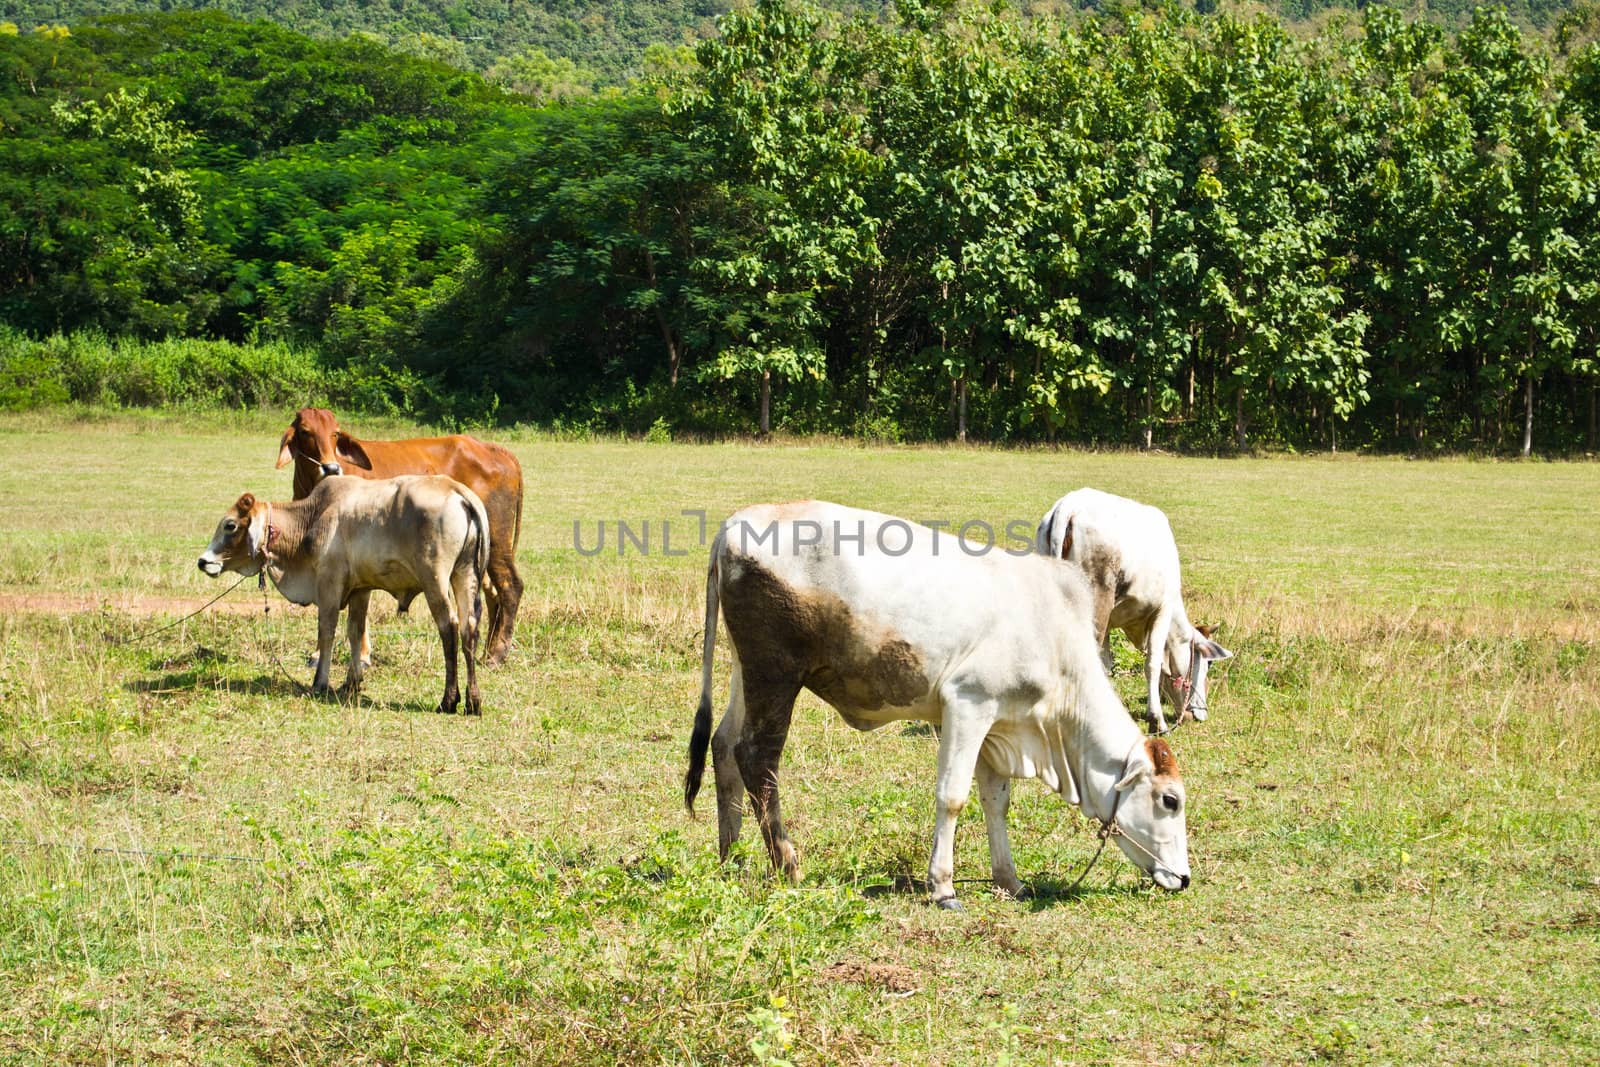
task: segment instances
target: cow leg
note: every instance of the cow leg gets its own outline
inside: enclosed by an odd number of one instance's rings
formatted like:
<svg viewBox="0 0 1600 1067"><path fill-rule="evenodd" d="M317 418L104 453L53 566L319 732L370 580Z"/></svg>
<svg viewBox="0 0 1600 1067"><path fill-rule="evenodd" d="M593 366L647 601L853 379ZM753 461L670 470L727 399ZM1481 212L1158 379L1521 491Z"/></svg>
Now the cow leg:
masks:
<svg viewBox="0 0 1600 1067"><path fill-rule="evenodd" d="M486 665L497 665L503 662L508 654L514 634L515 623L524 589L524 584L515 568L514 547L501 548L498 542L492 542L488 574L489 582L493 589L493 598L485 660Z"/></svg>
<svg viewBox="0 0 1600 1067"><path fill-rule="evenodd" d="M736 760L735 748L743 728L745 711L740 668L735 654L727 709L712 737L710 745L716 786L720 859L725 863L741 831L745 789L744 782Z"/></svg>
<svg viewBox="0 0 1600 1067"><path fill-rule="evenodd" d="M1160 679L1165 657L1166 642L1171 623L1171 616L1164 610L1157 613L1149 628L1144 645L1148 699L1147 721L1154 734L1164 734L1169 731L1161 709Z"/></svg>
<svg viewBox="0 0 1600 1067"><path fill-rule="evenodd" d="M1014 898L1020 898L1024 891L1017 876L1009 844L1007 818L1011 794L1011 778L997 771L985 759L979 758L976 769L976 782L983 808L990 853L992 879L998 887Z"/></svg>
<svg viewBox="0 0 1600 1067"><path fill-rule="evenodd" d="M751 678L747 674L742 678L745 717L739 740L734 747L734 754L745 788L748 793L773 864L793 883L800 878L797 854L783 827L778 785L778 768L799 687L797 683Z"/></svg>
<svg viewBox="0 0 1600 1067"><path fill-rule="evenodd" d="M371 590L359 590L351 594L347 607L346 632L350 647L350 659L345 687L352 692L358 691L362 683L365 670L371 662L363 656L365 650L367 614L371 594Z"/></svg>
<svg viewBox="0 0 1600 1067"><path fill-rule="evenodd" d="M336 632L340 609L338 596L318 595L318 647L316 668L312 688L314 694L327 693L330 688L329 681L334 637Z"/></svg>
<svg viewBox="0 0 1600 1067"><path fill-rule="evenodd" d="M499 628L501 602L492 571L487 574L481 592L483 603L483 622L487 636L484 642L484 666L493 666L497 663L491 659L489 649L493 647L494 640ZM491 569L494 562L491 558Z"/></svg>
<svg viewBox="0 0 1600 1067"><path fill-rule="evenodd" d="M459 638L459 621L456 616L456 605L451 597L440 591L428 590L426 594L429 606L441 639L445 669L445 687L440 703L436 709L437 713L454 714L459 704L459 695L457 669L457 657Z"/></svg>
<svg viewBox="0 0 1600 1067"><path fill-rule="evenodd" d="M976 704L946 699L941 731L935 797L936 820L929 866L929 888L934 904L949 910L960 910L954 890L953 846L957 817L969 798L975 772L984 741L996 716L993 704Z"/></svg>
<svg viewBox="0 0 1600 1067"><path fill-rule="evenodd" d="M478 644L480 619L474 603L478 596L477 577L469 567L457 571L452 577L452 582L463 645L462 651L467 678L467 689L464 713L470 715L481 715L481 702L476 673L476 657Z"/></svg>

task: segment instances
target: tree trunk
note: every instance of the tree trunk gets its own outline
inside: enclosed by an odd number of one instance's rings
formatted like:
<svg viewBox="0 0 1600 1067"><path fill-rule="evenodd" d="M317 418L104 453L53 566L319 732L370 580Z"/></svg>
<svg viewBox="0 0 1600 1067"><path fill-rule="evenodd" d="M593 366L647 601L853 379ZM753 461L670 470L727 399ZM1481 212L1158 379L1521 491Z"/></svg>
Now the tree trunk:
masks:
<svg viewBox="0 0 1600 1067"><path fill-rule="evenodd" d="M1524 423L1521 455L1525 458L1531 456L1531 442L1533 427L1534 393L1533 377L1531 371L1525 375L1524 406Z"/></svg>
<svg viewBox="0 0 1600 1067"><path fill-rule="evenodd" d="M1148 388L1145 395L1145 414L1142 433L1142 447L1144 451L1150 451L1153 443L1153 395Z"/></svg>
<svg viewBox="0 0 1600 1067"><path fill-rule="evenodd" d="M1485 420L1483 414L1481 394L1475 392L1470 401L1473 405L1473 414L1472 419L1474 439L1480 448L1484 446ZM1474 353L1472 382L1475 389L1481 389L1482 373L1482 366L1481 355Z"/></svg>
<svg viewBox="0 0 1600 1067"><path fill-rule="evenodd" d="M761 437L769 436L770 428L771 371L764 369L761 376L760 397L759 430Z"/></svg>
<svg viewBox="0 0 1600 1067"><path fill-rule="evenodd" d="M658 299L653 304L654 316L667 348L669 357L669 384L675 388L678 382L681 359L681 354L666 316ZM653 253L647 248L644 253L647 270L647 280L653 289L658 283Z"/></svg>
<svg viewBox="0 0 1600 1067"><path fill-rule="evenodd" d="M1600 390L1592 383L1589 389L1588 426L1587 439L1587 451L1592 453L1597 451L1597 444L1600 444Z"/></svg>
<svg viewBox="0 0 1600 1067"><path fill-rule="evenodd" d="M1235 394L1235 409L1234 413L1236 449L1241 452L1245 450L1247 442L1243 399L1244 401L1244 388L1241 384Z"/></svg>
<svg viewBox="0 0 1600 1067"><path fill-rule="evenodd" d="M968 386L967 378L964 374L957 384L957 441L964 444L967 439L967 408Z"/></svg>
<svg viewBox="0 0 1600 1067"><path fill-rule="evenodd" d="M1331 444L1331 452L1336 455L1338 452L1338 441L1337 432L1338 428L1336 416L1330 414L1329 421Z"/></svg>

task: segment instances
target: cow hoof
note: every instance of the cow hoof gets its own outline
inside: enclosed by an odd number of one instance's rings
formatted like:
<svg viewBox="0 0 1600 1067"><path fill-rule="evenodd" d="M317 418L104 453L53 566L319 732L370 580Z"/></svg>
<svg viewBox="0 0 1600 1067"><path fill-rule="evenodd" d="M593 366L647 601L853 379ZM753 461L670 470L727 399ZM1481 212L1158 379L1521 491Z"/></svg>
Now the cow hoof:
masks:
<svg viewBox="0 0 1600 1067"><path fill-rule="evenodd" d="M964 912L965 908L954 896L934 901L938 909L954 912Z"/></svg>
<svg viewBox="0 0 1600 1067"><path fill-rule="evenodd" d="M455 705L447 705L442 703L435 707L435 714L441 714L452 715L456 713L457 709Z"/></svg>
<svg viewBox="0 0 1600 1067"><path fill-rule="evenodd" d="M481 701L468 701L463 711L465 715L477 717L482 717Z"/></svg>

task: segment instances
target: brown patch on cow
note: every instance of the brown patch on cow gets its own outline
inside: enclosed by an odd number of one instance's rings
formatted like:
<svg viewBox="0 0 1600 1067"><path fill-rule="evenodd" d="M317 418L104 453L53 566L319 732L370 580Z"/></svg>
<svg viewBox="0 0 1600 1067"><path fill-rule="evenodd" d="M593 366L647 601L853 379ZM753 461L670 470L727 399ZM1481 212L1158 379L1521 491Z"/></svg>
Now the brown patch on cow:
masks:
<svg viewBox="0 0 1600 1067"><path fill-rule="evenodd" d="M1069 561L1079 568L1087 581L1092 597L1093 620L1096 642L1104 642L1117 602L1126 594L1127 584L1122 574L1120 554L1108 546L1092 544L1082 559Z"/></svg>
<svg viewBox="0 0 1600 1067"><path fill-rule="evenodd" d="M836 596L823 592L795 590L752 559L740 560L736 573L725 579L721 593L722 609L738 652L747 690L752 682L787 683L808 688L836 708L864 711L915 704L929 689L920 655L906 640L862 621Z"/></svg>
<svg viewBox="0 0 1600 1067"><path fill-rule="evenodd" d="M880 987L889 992L902 994L914 992L917 988L915 972L903 965L887 963L865 962L847 959L834 964L818 972L817 979L822 980Z"/></svg>
<svg viewBox="0 0 1600 1067"><path fill-rule="evenodd" d="M1149 737L1144 743L1157 777L1178 777L1179 771L1175 754L1166 740L1158 737Z"/></svg>
<svg viewBox="0 0 1600 1067"><path fill-rule="evenodd" d="M865 654L853 647L842 670L831 661L816 668L806 678L805 685L831 704L863 711L874 711L886 706L901 707L911 705L927 693L928 686L922 672L922 661L914 649L902 639L892 637Z"/></svg>

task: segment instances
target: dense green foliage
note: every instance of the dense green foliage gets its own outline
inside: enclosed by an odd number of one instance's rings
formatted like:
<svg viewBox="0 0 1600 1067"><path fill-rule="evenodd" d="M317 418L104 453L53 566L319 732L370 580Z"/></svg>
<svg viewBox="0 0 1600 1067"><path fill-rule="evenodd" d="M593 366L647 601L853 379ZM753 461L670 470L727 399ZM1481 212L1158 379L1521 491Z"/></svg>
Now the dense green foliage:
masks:
<svg viewBox="0 0 1600 1067"><path fill-rule="evenodd" d="M1600 51L1572 20L1553 55L1499 12L1480 12L1456 38L1380 7L1304 42L1272 20L1133 9L1064 23L981 5L902 2L892 23L768 0L726 17L691 60L658 52L651 77L628 90L588 97L549 59L501 66L502 90L445 63L393 53L362 37L327 43L213 14L122 16L0 39L0 320L35 336L91 328L113 335L286 338L424 415L714 431L757 426L923 439L947 435L1200 446L1255 444L1594 449L1597 370Z"/></svg>

